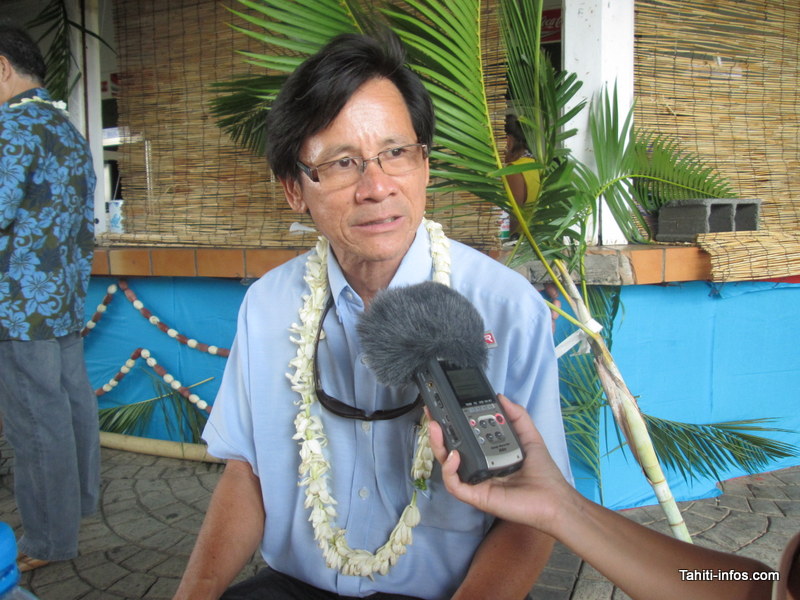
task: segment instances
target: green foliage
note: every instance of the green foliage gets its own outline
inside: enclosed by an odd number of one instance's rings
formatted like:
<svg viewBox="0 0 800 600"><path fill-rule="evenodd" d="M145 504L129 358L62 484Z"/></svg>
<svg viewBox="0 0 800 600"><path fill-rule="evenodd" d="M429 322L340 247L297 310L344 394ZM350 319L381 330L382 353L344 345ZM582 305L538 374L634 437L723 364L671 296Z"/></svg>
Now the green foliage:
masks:
<svg viewBox="0 0 800 600"><path fill-rule="evenodd" d="M151 375L156 396L150 399L134 403L104 408L99 410L100 429L107 432L128 435L142 435L155 417L156 409L160 409L160 415L170 434L183 442L200 444L202 431L207 419L207 414L193 406L187 399L160 380Z"/></svg>
<svg viewBox="0 0 800 600"><path fill-rule="evenodd" d="M721 481L724 470L733 467L742 468L750 473L762 472L771 461L797 455L797 449L789 444L754 435L754 432L786 432L788 430L763 426L775 419L755 419L698 425L660 419L649 415L645 415L652 440L659 459L664 466L677 471L687 480L697 476L710 477Z"/></svg>
<svg viewBox="0 0 800 600"><path fill-rule="evenodd" d="M600 468L600 423L603 409L606 405L604 398L604 392L597 375L591 354L568 354L559 358L559 366L562 412L572 458L578 460L593 473L598 483L602 483ZM601 333L608 347L612 346L612 332L613 324L620 307L621 288L617 286L594 286L589 288L587 300L591 311L595 318L603 327ZM602 485L600 491L602 499Z"/></svg>
<svg viewBox="0 0 800 600"><path fill-rule="evenodd" d="M544 261L559 259L580 273L589 227L596 223L602 199L631 241L648 241L648 231L642 212L652 212L668 200L688 196L730 196L730 186L697 156L681 151L677 143L667 138L640 133L632 127L632 109L621 119L616 91L603 93L592 103L589 126L597 166L594 170L576 161L564 143L577 132L568 124L586 106L574 101L582 83L571 73L556 73L539 47L542 0L501 0L501 15L512 103L536 161L528 166L503 167L498 141L493 138L482 60L483 48L480 25L481 3L477 0L408 0L391 4L294 0L239 0L250 12L234 12L256 29L240 31L265 43L265 54L245 53L246 60L266 70L265 74L219 85L225 94L213 103L218 122L238 140L261 153L264 116L287 72L331 37L349 31L377 31L381 22L397 34L409 50L410 67L420 74L433 99L438 119L430 161L435 190L464 191L509 210L512 200L501 176L529 169L540 169L542 184L539 199L524 206L521 214ZM688 476L715 474L724 466L736 464L748 469L764 465L769 458L785 456L791 448L746 432L776 430L757 427L758 421L709 425L690 425L647 417L659 455L667 465ZM573 455L599 474L599 427L604 395L590 355L563 357L560 363L563 413ZM619 303L619 288L589 288L586 293L592 314L603 326L607 346ZM517 258L532 259L533 247L522 238L516 249ZM719 441L721 450L709 449Z"/></svg>
<svg viewBox="0 0 800 600"><path fill-rule="evenodd" d="M43 32L36 41L41 46L43 40L49 39L49 46L44 55L47 71L45 85L51 97L55 100L67 101L72 90L80 79L81 75L79 63L72 51L71 40L71 34L73 29L95 38L108 47L107 43L95 33L85 28L81 24L69 19L67 8L65 0L52 0L32 19L26 24L27 28L43 28ZM70 71L73 67L75 71L74 77L70 80Z"/></svg>
<svg viewBox="0 0 800 600"><path fill-rule="evenodd" d="M242 51L245 62L263 69L265 73L255 76L241 77L215 84L213 88L220 93L211 103L211 111L217 122L235 141L255 154L263 156L265 136L264 122L272 102L288 76L302 61L317 51L329 40L339 34L369 31L373 28L371 12L356 11L355 3L344 0L238 0L243 10L228 10L253 28L230 25L233 29L264 44L268 52L260 53Z"/></svg>
<svg viewBox="0 0 800 600"><path fill-rule="evenodd" d="M638 242L649 241L652 233L643 215L656 213L661 206L674 199L698 197L732 197L731 184L722 177L698 155L682 150L678 142L672 138L640 132L633 127L633 108L621 120L616 88L610 94L607 89L593 102L589 117L589 125L596 164L596 171L582 170L583 176L579 184L592 200L594 214L599 214L599 201L605 200L613 216L628 240Z"/></svg>
<svg viewBox="0 0 800 600"><path fill-rule="evenodd" d="M386 8L382 12L389 24L408 49L411 66L422 78L433 100L437 117L434 144L431 154L431 175L438 180L433 189L452 191L467 191L482 199L495 203L502 203L504 198L503 189L494 173L501 166L500 153L493 136L482 61L482 41L479 28L480 2L473 0L456 0L446 3L435 0L409 0L404 10L400 5Z"/></svg>

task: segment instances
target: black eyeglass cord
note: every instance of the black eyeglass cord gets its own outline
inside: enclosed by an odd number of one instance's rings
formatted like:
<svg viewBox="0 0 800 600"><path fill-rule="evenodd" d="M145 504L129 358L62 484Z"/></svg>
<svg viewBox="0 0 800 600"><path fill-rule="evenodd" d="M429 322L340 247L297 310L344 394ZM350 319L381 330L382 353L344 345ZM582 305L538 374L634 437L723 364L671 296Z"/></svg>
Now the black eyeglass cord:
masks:
<svg viewBox="0 0 800 600"><path fill-rule="evenodd" d="M383 409L368 413L361 409L347 404L327 394L322 388L318 362L319 343L323 329L324 320L334 303L333 297L330 295L320 318L319 324L315 340L313 360L313 365L315 380L315 394L319 402L326 410L339 417L365 421L389 420L405 415L421 405L422 401L421 395L417 395L416 400L412 403L391 409Z"/></svg>

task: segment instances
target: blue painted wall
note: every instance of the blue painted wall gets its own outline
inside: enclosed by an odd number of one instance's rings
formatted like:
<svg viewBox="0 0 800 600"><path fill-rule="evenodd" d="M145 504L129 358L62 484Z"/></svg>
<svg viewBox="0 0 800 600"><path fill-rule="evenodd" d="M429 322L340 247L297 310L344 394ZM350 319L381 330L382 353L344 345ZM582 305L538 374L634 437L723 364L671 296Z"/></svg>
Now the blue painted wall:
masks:
<svg viewBox="0 0 800 600"><path fill-rule="evenodd" d="M800 432L800 352L796 349L800 338L800 285L766 283L716 284L694 282L667 286L629 286L622 289L622 308L614 326L613 354L628 385L644 411L658 417L693 423L703 423L765 417L779 418L776 426ZM151 325L119 291L97 327L86 338L87 365L91 382L97 388L107 382L137 347L147 347L160 364L186 386L212 377L192 390L210 403L215 396L226 360L188 348ZM237 309L246 289L238 280L191 278L134 278L127 281L142 303L165 323L192 339L227 348L234 338ZM614 509L655 503L651 489L626 451L613 450L618 443L612 423L602 427L602 482L598 482L576 463L577 484L584 494L598 500L601 484L604 503ZM146 400L157 395L143 359L114 391L99 397L100 407ZM686 482L672 473L669 478L674 496L681 501L717 494L714 480ZM92 315L114 278L93 278L87 303L87 318ZM151 438L172 439L171 432L158 420L146 432ZM771 436L800 446L800 434L784 433ZM776 462L770 470L800 464L799 457ZM725 474L726 478L744 474L733 469Z"/></svg>

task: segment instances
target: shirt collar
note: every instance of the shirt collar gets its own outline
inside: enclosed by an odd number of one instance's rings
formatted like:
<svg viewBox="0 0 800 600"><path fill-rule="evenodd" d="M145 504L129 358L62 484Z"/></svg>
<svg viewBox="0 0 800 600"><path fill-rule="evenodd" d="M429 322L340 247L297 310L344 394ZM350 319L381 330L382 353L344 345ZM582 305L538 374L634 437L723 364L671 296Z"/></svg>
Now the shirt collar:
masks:
<svg viewBox="0 0 800 600"><path fill-rule="evenodd" d="M416 284L431 279L433 264L430 249L430 241L428 233L422 222L418 228L414 240L406 253L389 285L391 287ZM358 298L357 294L349 285L332 251L327 254L329 288L338 308L343 293L352 294L354 298ZM362 307L363 302L359 301Z"/></svg>

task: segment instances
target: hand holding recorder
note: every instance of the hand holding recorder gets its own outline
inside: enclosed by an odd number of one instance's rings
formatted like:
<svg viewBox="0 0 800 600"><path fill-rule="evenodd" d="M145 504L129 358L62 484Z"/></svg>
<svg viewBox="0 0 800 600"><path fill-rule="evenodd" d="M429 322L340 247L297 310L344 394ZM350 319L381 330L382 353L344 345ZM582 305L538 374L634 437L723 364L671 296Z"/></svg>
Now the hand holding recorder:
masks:
<svg viewBox="0 0 800 600"><path fill-rule="evenodd" d="M431 445L435 456L442 465L442 475L446 487L457 498L505 520L532 526L562 542L634 599L649 600L672 600L676 598L691 598L695 600L768 600L772 597L772 584L762 576L772 570L759 561L690 544L652 530L588 500L568 484L553 461L530 417L522 408L501 395L499 399L526 453L526 458L520 470L507 477L490 479L477 485L466 485L456 474L460 461L459 451L448 451L444 444L441 426L431 422ZM783 588L774 598L789 600L800 597L800 563L793 572L790 566L775 585ZM712 573L735 571L742 576L734 581L699 581L682 578L681 573L688 570Z"/></svg>

